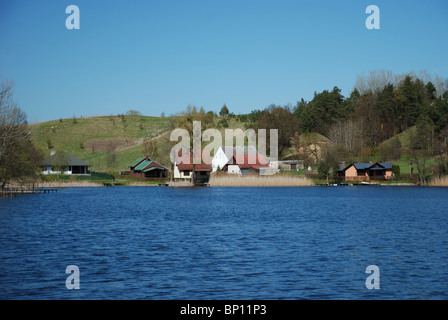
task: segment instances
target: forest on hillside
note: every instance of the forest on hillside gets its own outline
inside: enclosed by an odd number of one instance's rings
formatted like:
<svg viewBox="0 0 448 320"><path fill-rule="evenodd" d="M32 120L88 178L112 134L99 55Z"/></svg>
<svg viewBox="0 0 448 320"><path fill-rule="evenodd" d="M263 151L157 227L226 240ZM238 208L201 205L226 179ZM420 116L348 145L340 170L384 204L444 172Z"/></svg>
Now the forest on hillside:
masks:
<svg viewBox="0 0 448 320"><path fill-rule="evenodd" d="M371 156L378 155L382 161L400 160L403 147L396 135L409 131L409 143L407 147L409 153L423 179L429 174L425 163L428 158L437 156L440 160L432 172L440 176L448 173L447 147L448 143L448 81L437 77L433 78L424 72L419 75L412 73L395 75L388 71L380 70L359 76L353 89L349 96L345 97L341 94L341 89L336 86L332 89L314 93L312 101L306 101L302 98L294 107L271 105L267 108L254 110L248 115L240 116L241 120L246 122L246 127L271 129L269 128L279 128L279 155L284 158L299 156L308 163L320 165L324 173L334 172L341 161L368 161ZM317 133L327 138L326 143L316 145L315 140L310 138L313 133Z"/></svg>

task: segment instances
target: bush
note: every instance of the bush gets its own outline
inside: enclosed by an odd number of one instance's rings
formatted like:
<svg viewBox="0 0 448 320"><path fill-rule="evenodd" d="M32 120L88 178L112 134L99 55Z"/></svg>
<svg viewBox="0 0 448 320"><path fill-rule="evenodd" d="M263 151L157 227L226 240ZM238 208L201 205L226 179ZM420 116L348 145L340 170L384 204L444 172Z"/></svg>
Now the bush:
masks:
<svg viewBox="0 0 448 320"><path fill-rule="evenodd" d="M396 180L400 179L400 166L398 165L392 165L392 173Z"/></svg>
<svg viewBox="0 0 448 320"><path fill-rule="evenodd" d="M416 124L416 128L413 132L410 138L410 144L412 149L417 150L431 150L434 143L434 126L433 121L429 119L422 116L418 120Z"/></svg>
<svg viewBox="0 0 448 320"><path fill-rule="evenodd" d="M142 115L141 112L140 112L136 110L128 110L126 113L126 115L131 116L140 116Z"/></svg>
<svg viewBox="0 0 448 320"><path fill-rule="evenodd" d="M379 145L379 149L381 160L381 161L386 162L386 161L399 160L401 157L401 144L398 138L396 136L395 138L389 141L384 142Z"/></svg>
<svg viewBox="0 0 448 320"><path fill-rule="evenodd" d="M48 138L46 144L47 142L47 147L48 149L52 149L54 146L50 138Z"/></svg>
<svg viewBox="0 0 448 320"><path fill-rule="evenodd" d="M365 162L366 163L370 161L370 158L371 152L370 148L366 147L361 150L360 157L361 162Z"/></svg>
<svg viewBox="0 0 448 320"><path fill-rule="evenodd" d="M223 126L221 127L228 128L229 126L229 124L226 118L222 118L224 119L219 120L218 125Z"/></svg>
<svg viewBox="0 0 448 320"><path fill-rule="evenodd" d="M328 177L330 170L330 169L327 163L323 162L322 161L319 165L317 170L320 178L322 179L326 179Z"/></svg>
<svg viewBox="0 0 448 320"><path fill-rule="evenodd" d="M221 116L225 116L229 115L229 111L228 107L224 104L220 111L219 115Z"/></svg>

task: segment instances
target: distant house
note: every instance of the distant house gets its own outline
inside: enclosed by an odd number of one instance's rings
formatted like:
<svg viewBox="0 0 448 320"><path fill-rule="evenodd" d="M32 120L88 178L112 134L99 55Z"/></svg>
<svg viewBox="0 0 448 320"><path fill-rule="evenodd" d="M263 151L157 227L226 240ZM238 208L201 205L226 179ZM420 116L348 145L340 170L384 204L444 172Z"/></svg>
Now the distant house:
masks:
<svg viewBox="0 0 448 320"><path fill-rule="evenodd" d="M294 170L303 170L304 168L304 164L303 160L284 160L282 161L270 161L269 164L273 169Z"/></svg>
<svg viewBox="0 0 448 320"><path fill-rule="evenodd" d="M392 163L383 163L378 162L374 163L353 163L346 167L337 171L338 179L348 181L359 181L382 180L388 180L392 178Z"/></svg>
<svg viewBox="0 0 448 320"><path fill-rule="evenodd" d="M204 163L194 164L194 168L193 167L193 154L194 153L190 152L190 159L189 163L182 163L182 150L179 150L178 156L175 159L173 174L173 178L176 180L193 180L194 183L199 184L204 184L208 183L210 178L210 174L212 171L212 166ZM194 176L193 173L193 169L194 169Z"/></svg>
<svg viewBox="0 0 448 320"><path fill-rule="evenodd" d="M218 169L229 173L243 175L250 174L267 175L273 174L277 171L267 164L269 163L264 156L258 152L254 146L246 146L228 147L220 147L212 159L212 164L213 172L216 172Z"/></svg>
<svg viewBox="0 0 448 320"><path fill-rule="evenodd" d="M232 159L233 155L254 155L258 154L256 148L252 146L241 146L233 147L229 146L225 146L219 148L212 159L212 171L215 172L219 169L219 170L223 170L223 169L228 163Z"/></svg>
<svg viewBox="0 0 448 320"><path fill-rule="evenodd" d="M130 175L135 177L152 178L163 178L167 177L167 173L168 169L154 160L151 160L147 155L138 159L133 163L129 166L130 170Z"/></svg>
<svg viewBox="0 0 448 320"><path fill-rule="evenodd" d="M65 151L58 151L60 152L51 151L51 155L42 161L41 166L43 169L42 173L46 175L55 174L76 175L90 175L89 167L92 165L84 161L79 159Z"/></svg>
<svg viewBox="0 0 448 320"><path fill-rule="evenodd" d="M231 174L246 175L252 174L257 175L269 175L274 174L276 170L272 168L268 165L266 160L263 155L259 154L239 154L233 155L232 159L224 166L223 170Z"/></svg>

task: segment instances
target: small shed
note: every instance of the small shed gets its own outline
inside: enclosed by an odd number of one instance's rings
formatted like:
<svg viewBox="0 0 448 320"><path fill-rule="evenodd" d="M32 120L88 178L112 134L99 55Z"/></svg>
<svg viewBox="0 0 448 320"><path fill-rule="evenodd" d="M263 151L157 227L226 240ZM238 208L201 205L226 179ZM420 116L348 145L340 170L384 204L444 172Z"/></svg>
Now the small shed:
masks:
<svg viewBox="0 0 448 320"><path fill-rule="evenodd" d="M303 170L304 168L304 161L302 160L281 160L277 161L272 161L268 164L273 168L275 169L292 170Z"/></svg>

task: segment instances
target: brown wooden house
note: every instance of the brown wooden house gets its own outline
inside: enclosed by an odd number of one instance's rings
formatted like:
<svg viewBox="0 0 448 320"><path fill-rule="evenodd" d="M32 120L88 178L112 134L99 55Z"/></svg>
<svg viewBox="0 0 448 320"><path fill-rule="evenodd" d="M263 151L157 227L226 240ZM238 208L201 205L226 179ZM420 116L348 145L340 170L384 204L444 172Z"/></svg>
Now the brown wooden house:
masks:
<svg viewBox="0 0 448 320"><path fill-rule="evenodd" d="M129 166L130 170L130 175L135 177L154 178L166 178L168 169L162 165L155 161L150 159L147 155L138 159L132 164Z"/></svg>
<svg viewBox="0 0 448 320"><path fill-rule="evenodd" d="M340 180L351 181L355 181L388 180L392 178L392 163L383 163L378 162L374 163L353 163L343 169L337 171L339 181Z"/></svg>

